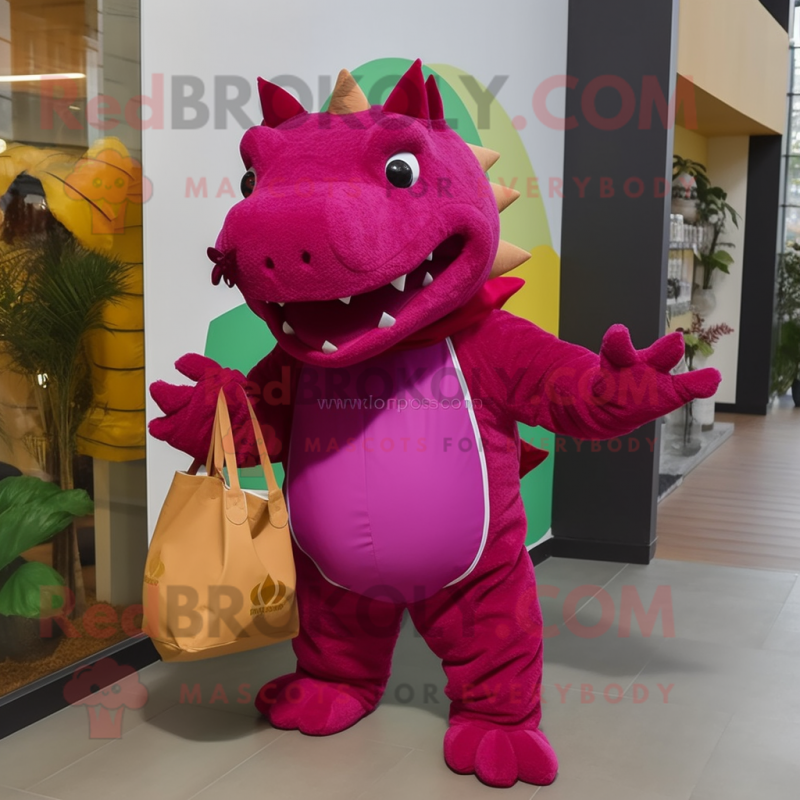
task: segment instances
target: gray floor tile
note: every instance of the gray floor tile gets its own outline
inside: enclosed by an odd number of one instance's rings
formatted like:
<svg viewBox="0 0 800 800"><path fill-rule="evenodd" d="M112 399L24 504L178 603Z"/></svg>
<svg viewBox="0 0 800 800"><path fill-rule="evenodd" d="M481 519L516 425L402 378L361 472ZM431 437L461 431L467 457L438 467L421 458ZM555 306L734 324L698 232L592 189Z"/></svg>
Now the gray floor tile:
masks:
<svg viewBox="0 0 800 800"><path fill-rule="evenodd" d="M614 580L631 585L648 584L661 584L701 591L710 591L718 594L761 601L785 603L797 582L797 574L774 571L721 566L709 564L656 559L648 565L627 565L622 573Z"/></svg>
<svg viewBox="0 0 800 800"><path fill-rule="evenodd" d="M558 751L562 767L555 785L539 789L519 783L502 797L549 800L721 800L798 798L800 773L800 581L795 574L656 560L648 567L553 559L537 568L538 584L558 589L558 597L541 599L547 625L558 626L558 634L545 641L543 728ZM98 800L102 797L201 800L246 796L293 798L425 798L477 798L501 795L470 776L456 776L443 763L442 744L449 707L441 664L406 618L395 654L392 675L380 708L352 728L333 737L310 737L273 730L253 709L253 695L265 681L295 669L290 642L238 655L185 664L153 664L137 676L149 693L144 708L125 708L120 740L90 739L90 710L70 707L0 742L0 800L51 797L60 800ZM624 631L625 606L634 598L648 611L660 586L669 589L675 637L660 614L652 630L632 617L630 631ZM571 612L564 602L575 589L589 586ZM134 698L130 680L121 682L120 698ZM628 693L619 703L617 684Z"/></svg>
<svg viewBox="0 0 800 800"><path fill-rule="evenodd" d="M756 570L748 570L710 565L656 560L647 567L630 565L602 590L611 598L616 613L621 616L633 601L638 601L645 612L650 611L654 599L670 598L667 608L671 606L675 637L755 647L762 645L784 608L784 604L796 579L793 574ZM671 636L662 614L653 630L653 634ZM599 622L600 617L598 600L594 599L582 609L583 614L594 613ZM644 630L634 615L627 613L635 629Z"/></svg>
<svg viewBox="0 0 800 800"><path fill-rule="evenodd" d="M322 798L326 800L352 800L406 757L411 749L366 740L351 729L333 736L323 737L305 736L295 731L287 733L276 741L233 769L196 795L196 800L228 800L241 797L256 797L260 800L275 798L280 800Z"/></svg>
<svg viewBox="0 0 800 800"><path fill-rule="evenodd" d="M594 585L603 586L624 569L624 565L619 563L583 560L579 559L550 558L535 568L537 584L557 587L566 593L580 586L587 585Z"/></svg>
<svg viewBox="0 0 800 800"><path fill-rule="evenodd" d="M474 775L457 775L447 767L441 752L414 750L396 766L370 787L362 794L357 796L357 800L408 800L413 797L428 800L481 800L485 798L501 798L511 800L530 800L536 790L534 786L518 782L511 788L500 790L483 785Z"/></svg>
<svg viewBox="0 0 800 800"><path fill-rule="evenodd" d="M771 800L796 800L800 791L800 722L777 723L759 716L737 713L726 731L702 774L690 800L751 800L755 798L767 798Z"/></svg>
<svg viewBox="0 0 800 800"><path fill-rule="evenodd" d="M800 604L800 578L799 576L786 602Z"/></svg>
<svg viewBox="0 0 800 800"><path fill-rule="evenodd" d="M393 662L394 666L408 666L438 669L440 665L440 661L430 648L423 638L415 629L409 616L405 613L399 638L394 653Z"/></svg>
<svg viewBox="0 0 800 800"><path fill-rule="evenodd" d="M776 621L774 627L783 630L795 633L800 633L800 603L787 603L783 608Z"/></svg>
<svg viewBox="0 0 800 800"><path fill-rule="evenodd" d="M164 800L185 800L246 759L283 735L262 722L237 714L185 705L177 705L138 726L122 739L113 742L32 787L33 791L56 797L60 800L105 800L113 789L114 800L138 800L148 797Z"/></svg>
<svg viewBox="0 0 800 800"><path fill-rule="evenodd" d="M638 678L636 682L649 686L660 684L673 687L669 694L669 702L692 707L709 709L725 713L750 712L778 720L800 718L800 684L796 678L800 673L800 655L770 652L766 650L712 644L680 639L666 641Z"/></svg>
<svg viewBox="0 0 800 800"><path fill-rule="evenodd" d="M449 711L450 702L445 693L446 677L438 661L434 666L416 667L401 665L394 667L382 701L383 704L420 709L442 719L447 719Z"/></svg>
<svg viewBox="0 0 800 800"><path fill-rule="evenodd" d="M570 691L564 703L548 704L542 725L560 758L560 775L602 775L646 797L650 794L670 800L686 800L702 772L730 720L729 715L663 702L660 697L650 697L647 702L635 704L628 698L614 704L598 694L591 703L580 692Z"/></svg>
<svg viewBox="0 0 800 800"><path fill-rule="evenodd" d="M783 603L768 601L759 601L744 597L717 594L712 591L676 588L673 594L676 636L705 642L752 647L762 646L783 608Z"/></svg>
<svg viewBox="0 0 800 800"><path fill-rule="evenodd" d="M564 559L555 558L547 560L536 569L537 585L545 626L561 625L579 608L588 603L591 597L623 569L624 565L614 563ZM576 607L570 608L567 598L578 589L581 598Z"/></svg>
<svg viewBox="0 0 800 800"><path fill-rule="evenodd" d="M603 771L594 772L582 771L561 771L555 783L548 787L541 787L535 796L535 800L667 800L667 796L651 791L644 791L640 788L628 786L620 783Z"/></svg>
<svg viewBox="0 0 800 800"><path fill-rule="evenodd" d="M44 800L54 800L51 798L47 798L43 795L35 794L31 792L0 785L0 800L40 800L44 797Z"/></svg>
<svg viewBox="0 0 800 800"><path fill-rule="evenodd" d="M371 741L413 749L430 750L441 754L444 736L448 727L446 719L439 710L435 714L429 709L411 705L396 705L390 700L385 699L373 713L360 721L351 729L353 737Z"/></svg>
<svg viewBox="0 0 800 800"><path fill-rule="evenodd" d="M150 703L171 705L177 703L200 705L253 716L259 715L253 705L254 698L261 686L269 680L294 670L296 661L289 642L279 644L239 654L185 663L168 663L158 662L139 671L141 682L149 689Z"/></svg>
<svg viewBox="0 0 800 800"><path fill-rule="evenodd" d="M661 584L645 583L634 585L615 580L605 586L573 615L565 624L566 629L585 639L619 639L638 638L659 640L675 636L675 596L684 589Z"/></svg>
<svg viewBox="0 0 800 800"><path fill-rule="evenodd" d="M576 688L587 683L598 691L604 691L609 684L618 683L626 689L655 654L662 643L661 637L646 637L633 627L629 636L621 636L617 621L608 620L609 624L597 627L602 621L603 613L598 602L593 600L590 605L579 610L569 622L559 627L557 636L544 640L544 671L543 682L552 686L572 684ZM606 630L599 636L595 635L601 630Z"/></svg>
<svg viewBox="0 0 800 800"><path fill-rule="evenodd" d="M800 581L779 615L762 646L766 650L780 651L792 654L800 654L800 592L797 587L800 587Z"/></svg>
<svg viewBox="0 0 800 800"><path fill-rule="evenodd" d="M602 590L608 606L621 620L624 612L630 623L631 634L649 635L651 631L638 621L632 610L631 602L638 602L646 617L656 599L663 610L650 626L654 637L681 638L727 645L732 644L751 647L761 647L784 608L784 601L754 599L745 593L739 595L723 593L716 589L702 589L676 580L663 577L649 579L639 576L630 580L631 574L626 571ZM600 622L602 617L600 599L594 598L579 612L589 621ZM673 625L668 624L666 614L671 610Z"/></svg>
<svg viewBox="0 0 800 800"><path fill-rule="evenodd" d="M800 654L800 632L794 632L779 628L773 627L762 646L766 650L776 651L794 654Z"/></svg>
<svg viewBox="0 0 800 800"><path fill-rule="evenodd" d="M133 708L134 702L123 704L121 726L118 732L114 727L106 727L105 722L115 722L120 711L108 711L115 716L99 718L104 703L101 693L86 698L82 704L68 707L3 739L0 745L0 778L3 784L22 789L27 788L114 741L103 737L119 735L123 738L129 737L134 729L165 709L149 700L140 708Z"/></svg>

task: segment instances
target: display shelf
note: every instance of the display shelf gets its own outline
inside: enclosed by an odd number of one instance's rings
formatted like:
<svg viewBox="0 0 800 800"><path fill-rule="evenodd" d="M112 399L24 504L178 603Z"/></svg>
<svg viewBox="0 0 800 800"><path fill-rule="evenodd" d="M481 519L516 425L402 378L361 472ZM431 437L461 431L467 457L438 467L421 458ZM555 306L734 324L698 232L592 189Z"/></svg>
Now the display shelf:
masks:
<svg viewBox="0 0 800 800"><path fill-rule="evenodd" d="M692 244L685 242L671 241L669 244L669 249L675 251L675 250L692 252L694 254L698 256L700 252L697 244Z"/></svg>
<svg viewBox="0 0 800 800"><path fill-rule="evenodd" d="M686 313L690 310L696 249L697 245L691 245L685 242L670 242L667 279L667 314L671 317Z"/></svg>

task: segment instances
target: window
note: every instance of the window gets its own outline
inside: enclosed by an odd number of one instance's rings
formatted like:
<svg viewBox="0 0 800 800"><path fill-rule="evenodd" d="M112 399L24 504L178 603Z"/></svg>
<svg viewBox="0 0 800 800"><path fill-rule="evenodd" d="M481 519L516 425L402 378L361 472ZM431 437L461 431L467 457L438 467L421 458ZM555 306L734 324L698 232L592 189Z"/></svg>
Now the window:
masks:
<svg viewBox="0 0 800 800"><path fill-rule="evenodd" d="M141 207L148 194L141 168L141 136L136 114L124 112L140 93L139 0L0 0L0 565L0 695L4 695L138 633L142 575L147 546L144 447L145 443Z"/></svg>

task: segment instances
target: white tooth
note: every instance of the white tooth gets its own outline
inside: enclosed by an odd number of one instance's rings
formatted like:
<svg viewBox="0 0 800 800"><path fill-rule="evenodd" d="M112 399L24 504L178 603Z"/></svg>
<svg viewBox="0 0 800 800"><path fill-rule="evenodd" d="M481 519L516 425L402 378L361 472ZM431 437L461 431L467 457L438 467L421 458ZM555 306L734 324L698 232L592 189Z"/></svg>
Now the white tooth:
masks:
<svg viewBox="0 0 800 800"><path fill-rule="evenodd" d="M404 291L406 280L407 275L403 275L398 278L390 282L393 287L402 292Z"/></svg>
<svg viewBox="0 0 800 800"><path fill-rule="evenodd" d="M426 260L428 261L432 261L433 259L433 251L426 256Z"/></svg>
<svg viewBox="0 0 800 800"><path fill-rule="evenodd" d="M284 321L282 327L283 332L287 334L288 335L293 335L296 333L295 332L289 324L288 322Z"/></svg>
<svg viewBox="0 0 800 800"><path fill-rule="evenodd" d="M339 298L340 302L349 305L351 300L351 296L349 296L345 297Z"/></svg>
<svg viewBox="0 0 800 800"><path fill-rule="evenodd" d="M277 305L281 306L279 307L284 307L285 303L281 302L278 302Z"/></svg>
<svg viewBox="0 0 800 800"><path fill-rule="evenodd" d="M378 324L378 328L387 328L391 327L396 323L396 319L384 312Z"/></svg>
<svg viewBox="0 0 800 800"><path fill-rule="evenodd" d="M428 272L426 272L422 283L422 287L426 287L432 283L433 281L433 276Z"/></svg>
<svg viewBox="0 0 800 800"><path fill-rule="evenodd" d="M335 345L326 340L323 344L321 349L324 353L329 354L336 352L339 349Z"/></svg>

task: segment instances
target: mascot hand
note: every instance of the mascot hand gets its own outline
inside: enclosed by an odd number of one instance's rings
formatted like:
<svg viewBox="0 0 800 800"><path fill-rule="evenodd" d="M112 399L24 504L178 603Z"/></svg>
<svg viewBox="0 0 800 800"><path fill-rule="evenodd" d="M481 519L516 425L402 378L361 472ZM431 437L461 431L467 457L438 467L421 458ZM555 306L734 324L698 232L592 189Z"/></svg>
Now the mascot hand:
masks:
<svg viewBox="0 0 800 800"><path fill-rule="evenodd" d="M595 401L613 411L615 417L625 419L637 426L666 414L697 398L706 398L715 394L722 375L715 369L707 368L674 375L670 372L680 361L684 354L685 346L682 333L674 332L658 340L649 348L639 351L634 348L627 327L618 324L611 327L604 336L600 353L600 363L590 385Z"/></svg>
<svg viewBox="0 0 800 800"><path fill-rule="evenodd" d="M149 429L153 436L204 462L208 453L219 390L224 387L236 443L239 466L249 466L252 459L247 455L254 449L248 410L238 386L247 387L247 378L239 371L222 367L213 360L198 354L186 354L174 364L179 372L195 382L195 386L173 385L160 380L150 386L151 395L165 415L150 422Z"/></svg>

